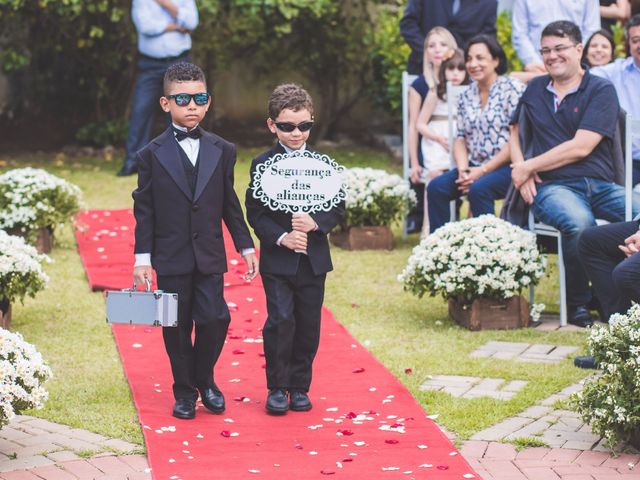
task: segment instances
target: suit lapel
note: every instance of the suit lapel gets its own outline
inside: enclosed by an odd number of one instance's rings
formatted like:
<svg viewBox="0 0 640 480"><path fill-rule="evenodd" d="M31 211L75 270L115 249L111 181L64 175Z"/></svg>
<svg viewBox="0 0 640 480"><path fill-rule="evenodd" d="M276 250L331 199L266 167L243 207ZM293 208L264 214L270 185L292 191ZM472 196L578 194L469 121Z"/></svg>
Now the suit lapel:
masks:
<svg viewBox="0 0 640 480"><path fill-rule="evenodd" d="M200 138L200 145L198 165L198 171L196 187L193 199L195 202L202 193L218 165L222 154L222 149L213 143L206 133Z"/></svg>
<svg viewBox="0 0 640 480"><path fill-rule="evenodd" d="M155 153L158 160L168 173L180 189L190 201L192 198L192 194L188 182L184 168L179 160L179 153L177 149L180 148L174 136L172 129L168 128L156 141L160 145Z"/></svg>

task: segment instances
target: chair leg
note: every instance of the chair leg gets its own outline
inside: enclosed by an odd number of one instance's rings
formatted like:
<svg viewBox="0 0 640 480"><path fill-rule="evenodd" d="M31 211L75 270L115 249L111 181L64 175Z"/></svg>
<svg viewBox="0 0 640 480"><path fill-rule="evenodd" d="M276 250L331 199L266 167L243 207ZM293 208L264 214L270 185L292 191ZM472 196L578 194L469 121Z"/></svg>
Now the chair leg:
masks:
<svg viewBox="0 0 640 480"><path fill-rule="evenodd" d="M560 297L560 326L563 327L567 325L568 311L566 289L566 278L563 254L561 239L561 234L558 237L558 260L557 258L558 266L559 279Z"/></svg>

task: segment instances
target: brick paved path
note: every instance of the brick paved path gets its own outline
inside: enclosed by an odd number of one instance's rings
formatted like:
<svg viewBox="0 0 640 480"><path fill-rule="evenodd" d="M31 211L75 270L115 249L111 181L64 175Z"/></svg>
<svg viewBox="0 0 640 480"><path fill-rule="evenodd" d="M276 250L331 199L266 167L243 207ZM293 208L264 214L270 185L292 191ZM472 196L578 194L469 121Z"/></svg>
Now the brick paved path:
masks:
<svg viewBox="0 0 640 480"><path fill-rule="evenodd" d="M110 438L91 432L74 428L27 416L17 416L10 424L0 430L0 480L94 480L151 480L151 476L146 456L139 453L144 450L141 446Z"/></svg>

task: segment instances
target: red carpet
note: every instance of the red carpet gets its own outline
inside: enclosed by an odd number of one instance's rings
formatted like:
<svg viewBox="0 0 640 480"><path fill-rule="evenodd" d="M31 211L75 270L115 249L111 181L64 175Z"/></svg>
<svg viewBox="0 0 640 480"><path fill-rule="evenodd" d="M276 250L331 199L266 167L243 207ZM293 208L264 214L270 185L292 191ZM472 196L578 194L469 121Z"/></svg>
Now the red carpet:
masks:
<svg viewBox="0 0 640 480"><path fill-rule="evenodd" d="M226 277L226 299L231 309L232 321L227 343L215 371L216 381L227 398L227 411L222 415L213 415L200 406L195 420L179 420L172 417L171 376L159 329L133 326L116 326L113 330L143 430L154 479L191 480L260 478L280 480L323 478L333 474L335 478L356 479L393 478L447 480L479 477L397 379L391 374L337 322L328 310L324 309L320 350L314 365L314 379L310 395L315 407L309 413L290 412L282 417L267 416L264 409L266 387L260 330L266 315L264 296L259 280L247 285L240 277L243 264L232 248L228 248L230 272ZM77 242L92 288L127 288L131 282L133 218L130 210L122 211L91 211L78 217Z"/></svg>

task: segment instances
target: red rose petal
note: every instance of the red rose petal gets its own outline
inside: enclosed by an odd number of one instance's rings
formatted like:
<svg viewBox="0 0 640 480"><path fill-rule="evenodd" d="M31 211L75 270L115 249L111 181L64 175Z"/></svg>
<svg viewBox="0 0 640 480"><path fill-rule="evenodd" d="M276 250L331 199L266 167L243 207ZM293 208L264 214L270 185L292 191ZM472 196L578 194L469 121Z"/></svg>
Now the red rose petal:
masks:
<svg viewBox="0 0 640 480"><path fill-rule="evenodd" d="M341 429L337 432L345 436L349 436L353 435L353 431L352 431L348 429Z"/></svg>
<svg viewBox="0 0 640 480"><path fill-rule="evenodd" d="M359 306L359 304L355 303L353 303L351 304L352 308L358 308Z"/></svg>
<svg viewBox="0 0 640 480"><path fill-rule="evenodd" d="M446 465L438 465L436 468L439 470L447 470L450 468Z"/></svg>
<svg viewBox="0 0 640 480"><path fill-rule="evenodd" d="M264 352L260 352L257 354L261 357L265 357L265 353Z"/></svg>
<svg viewBox="0 0 640 480"><path fill-rule="evenodd" d="M385 440L385 443L388 444L398 444L399 442L398 440L392 439L389 439Z"/></svg>
<svg viewBox="0 0 640 480"><path fill-rule="evenodd" d="M320 471L321 474L326 475L334 475L336 472L333 470L328 469L324 469Z"/></svg>
<svg viewBox="0 0 640 480"><path fill-rule="evenodd" d="M396 423L392 425L391 424L391 428L397 428L402 427L405 425L401 423Z"/></svg>
<svg viewBox="0 0 640 480"><path fill-rule="evenodd" d="M300 444L296 444L295 447L297 449L298 449L302 450L303 448L304 447Z"/></svg>
<svg viewBox="0 0 640 480"><path fill-rule="evenodd" d="M346 414L345 417L349 419L353 419L357 417L357 414L353 412L350 412Z"/></svg>
<svg viewBox="0 0 640 480"><path fill-rule="evenodd" d="M353 460L353 459L349 457L350 458L345 458L341 461L344 463L348 462L352 462Z"/></svg>
<svg viewBox="0 0 640 480"><path fill-rule="evenodd" d="M353 370L352 369L352 373L361 373L365 371L365 369L361 367L359 367L357 368Z"/></svg>
<svg viewBox="0 0 640 480"><path fill-rule="evenodd" d="M243 396L236 396L238 397L234 397L233 400L236 401L240 402L244 401L247 397Z"/></svg>
<svg viewBox="0 0 640 480"><path fill-rule="evenodd" d="M227 430L222 430L224 431L221 431L220 435L226 438L230 437L231 436L231 432Z"/></svg>
<svg viewBox="0 0 640 480"><path fill-rule="evenodd" d="M410 374L412 373L412 369L410 368L406 368L404 371L405 374Z"/></svg>
<svg viewBox="0 0 640 480"><path fill-rule="evenodd" d="M245 353L245 351L241 349L234 349L232 352L232 354L237 355L241 355Z"/></svg>
<svg viewBox="0 0 640 480"><path fill-rule="evenodd" d="M239 335L229 335L228 338L231 339L242 339L243 337Z"/></svg>

